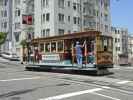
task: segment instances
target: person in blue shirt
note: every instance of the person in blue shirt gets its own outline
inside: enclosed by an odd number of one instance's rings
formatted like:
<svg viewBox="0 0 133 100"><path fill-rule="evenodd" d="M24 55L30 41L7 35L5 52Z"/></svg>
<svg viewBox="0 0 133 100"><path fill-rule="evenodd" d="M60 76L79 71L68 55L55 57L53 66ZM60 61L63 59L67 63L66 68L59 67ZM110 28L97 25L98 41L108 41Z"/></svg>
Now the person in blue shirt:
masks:
<svg viewBox="0 0 133 100"><path fill-rule="evenodd" d="M82 49L84 46L83 44L83 46L79 44L79 40L78 42L77 40L75 48L76 54L77 64L81 65L82 67L82 60L83 54L82 53Z"/></svg>

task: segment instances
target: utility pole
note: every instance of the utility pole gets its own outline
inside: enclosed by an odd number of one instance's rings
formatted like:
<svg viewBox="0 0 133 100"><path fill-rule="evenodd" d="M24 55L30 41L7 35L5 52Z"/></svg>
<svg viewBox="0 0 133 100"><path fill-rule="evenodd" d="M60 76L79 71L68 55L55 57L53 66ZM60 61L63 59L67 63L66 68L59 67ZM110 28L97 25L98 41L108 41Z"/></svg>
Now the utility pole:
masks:
<svg viewBox="0 0 133 100"><path fill-rule="evenodd" d="M80 31L82 32L83 31L82 27L83 21L82 9L83 5L82 4L82 0L80 0Z"/></svg>

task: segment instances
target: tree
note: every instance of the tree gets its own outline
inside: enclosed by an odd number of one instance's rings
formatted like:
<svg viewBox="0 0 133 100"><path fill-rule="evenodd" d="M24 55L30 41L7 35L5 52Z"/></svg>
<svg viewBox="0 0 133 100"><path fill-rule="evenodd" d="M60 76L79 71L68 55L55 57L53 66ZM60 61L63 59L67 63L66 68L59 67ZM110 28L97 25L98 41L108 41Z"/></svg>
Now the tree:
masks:
<svg viewBox="0 0 133 100"><path fill-rule="evenodd" d="M25 39L21 41L20 44L23 48L27 47L27 43L26 39Z"/></svg>
<svg viewBox="0 0 133 100"><path fill-rule="evenodd" d="M27 43L26 39L25 39L21 41L20 44L22 47L22 59L21 63L22 65L25 60L26 62L26 54L25 50L27 47Z"/></svg>
<svg viewBox="0 0 133 100"><path fill-rule="evenodd" d="M5 42L7 35L7 33L1 32L0 33L0 45L1 45Z"/></svg>

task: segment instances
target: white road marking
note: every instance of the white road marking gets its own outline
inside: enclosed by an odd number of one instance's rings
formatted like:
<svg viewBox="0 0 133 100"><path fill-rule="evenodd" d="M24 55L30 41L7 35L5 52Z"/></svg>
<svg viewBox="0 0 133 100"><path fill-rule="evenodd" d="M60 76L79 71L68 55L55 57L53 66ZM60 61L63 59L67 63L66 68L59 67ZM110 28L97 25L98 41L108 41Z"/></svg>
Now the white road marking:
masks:
<svg viewBox="0 0 133 100"><path fill-rule="evenodd" d="M117 67L116 68L112 68L118 70L121 68Z"/></svg>
<svg viewBox="0 0 133 100"><path fill-rule="evenodd" d="M13 79L4 80L0 80L0 82L4 82L17 81L26 80L39 79L41 77L32 77L30 78L25 78Z"/></svg>
<svg viewBox="0 0 133 100"><path fill-rule="evenodd" d="M117 82L117 84L125 84L130 82L132 81L119 81L121 82Z"/></svg>
<svg viewBox="0 0 133 100"><path fill-rule="evenodd" d="M106 89L110 89L110 87L104 86L100 87Z"/></svg>
<svg viewBox="0 0 133 100"><path fill-rule="evenodd" d="M133 67L126 67L129 69L133 69Z"/></svg>
<svg viewBox="0 0 133 100"><path fill-rule="evenodd" d="M94 92L102 90L102 88L96 88L94 89L81 91L70 93L60 95L46 98L40 99L38 100L60 100L66 98L80 95Z"/></svg>
<svg viewBox="0 0 133 100"><path fill-rule="evenodd" d="M120 100L120 99L109 96L98 93L93 92L92 94L98 95L109 99L116 100Z"/></svg>
<svg viewBox="0 0 133 100"><path fill-rule="evenodd" d="M68 82L73 82L78 84L87 85L98 87L102 88L104 86L102 85L94 84L81 82L76 81L72 80L67 80ZM125 93L128 94L132 94L133 96L133 92L132 91L128 91L124 90L111 87L110 86L108 90L119 91L125 94ZM64 79L60 79L63 80L64 80ZM66 80L65 80L65 81L66 81Z"/></svg>

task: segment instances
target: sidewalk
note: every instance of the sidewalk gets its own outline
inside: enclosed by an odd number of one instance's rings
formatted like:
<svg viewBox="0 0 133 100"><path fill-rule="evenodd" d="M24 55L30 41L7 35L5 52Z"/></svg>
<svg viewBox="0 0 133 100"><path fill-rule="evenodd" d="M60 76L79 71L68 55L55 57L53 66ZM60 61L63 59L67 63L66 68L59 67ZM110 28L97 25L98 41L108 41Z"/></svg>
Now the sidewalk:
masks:
<svg viewBox="0 0 133 100"><path fill-rule="evenodd" d="M5 58L0 57L0 62L6 62L10 60L7 59L3 59Z"/></svg>
<svg viewBox="0 0 133 100"><path fill-rule="evenodd" d="M14 65L22 65L20 61L11 61L11 60L0 57L0 62L4 63L8 63Z"/></svg>
<svg viewBox="0 0 133 100"><path fill-rule="evenodd" d="M131 65L122 66L118 65L114 65L114 68L119 67L133 67L133 65L129 66Z"/></svg>
<svg viewBox="0 0 133 100"><path fill-rule="evenodd" d="M116 70L123 69L133 69L133 65L129 66L124 66L114 65L114 68L112 69L118 69Z"/></svg>

